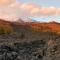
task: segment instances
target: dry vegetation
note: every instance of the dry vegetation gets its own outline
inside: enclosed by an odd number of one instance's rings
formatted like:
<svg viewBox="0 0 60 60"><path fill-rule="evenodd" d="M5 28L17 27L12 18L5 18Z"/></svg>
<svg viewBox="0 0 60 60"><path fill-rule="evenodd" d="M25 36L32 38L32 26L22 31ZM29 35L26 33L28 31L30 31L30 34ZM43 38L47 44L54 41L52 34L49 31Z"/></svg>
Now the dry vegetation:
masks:
<svg viewBox="0 0 60 60"><path fill-rule="evenodd" d="M38 23L31 23L24 25L25 24L22 25L15 22L15 23L5 21L1 20L0 23L0 60L60 60L60 35L56 33L59 32L60 32L60 27L59 29L60 25L60 24L56 23L43 23L45 24L41 23L36 24ZM56 28L53 28L54 27Z"/></svg>

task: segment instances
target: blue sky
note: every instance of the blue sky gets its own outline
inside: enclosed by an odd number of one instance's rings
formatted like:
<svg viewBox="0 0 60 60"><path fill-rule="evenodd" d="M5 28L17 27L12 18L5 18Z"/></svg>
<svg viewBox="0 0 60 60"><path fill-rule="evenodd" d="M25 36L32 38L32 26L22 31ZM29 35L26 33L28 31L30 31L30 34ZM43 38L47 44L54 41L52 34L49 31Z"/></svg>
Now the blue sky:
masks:
<svg viewBox="0 0 60 60"><path fill-rule="evenodd" d="M60 7L60 0L17 0L23 3L33 3L37 4L41 6L51 6Z"/></svg>
<svg viewBox="0 0 60 60"><path fill-rule="evenodd" d="M18 19L18 18L22 18L24 21L28 21L24 19L27 18L27 17L37 21L45 22L54 21L60 22L60 0L0 0L0 18L3 18L7 20L12 20L10 21L14 20L14 21Z"/></svg>
<svg viewBox="0 0 60 60"><path fill-rule="evenodd" d="M40 6L47 7L51 7L52 6L56 8L60 8L60 0L18 0L18 2L25 3L32 3ZM39 16L36 17L34 16L30 18L34 19L38 21L42 21L47 22L53 20L59 22L60 22L60 15L55 16L57 15L51 15L49 16L43 16L37 17Z"/></svg>

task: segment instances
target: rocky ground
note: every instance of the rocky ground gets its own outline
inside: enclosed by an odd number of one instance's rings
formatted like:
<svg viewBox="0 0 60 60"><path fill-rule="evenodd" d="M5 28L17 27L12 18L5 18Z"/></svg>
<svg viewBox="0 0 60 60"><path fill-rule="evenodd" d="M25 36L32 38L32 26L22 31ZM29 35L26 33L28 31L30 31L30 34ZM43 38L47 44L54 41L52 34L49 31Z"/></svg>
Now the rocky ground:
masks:
<svg viewBox="0 0 60 60"><path fill-rule="evenodd" d="M18 42L11 44L13 45L9 44L10 45L4 44L0 44L0 60L60 60L60 44L59 40L50 40L47 42L43 40L38 40L29 42L24 42L18 43ZM58 44L57 45L57 43L58 43Z"/></svg>

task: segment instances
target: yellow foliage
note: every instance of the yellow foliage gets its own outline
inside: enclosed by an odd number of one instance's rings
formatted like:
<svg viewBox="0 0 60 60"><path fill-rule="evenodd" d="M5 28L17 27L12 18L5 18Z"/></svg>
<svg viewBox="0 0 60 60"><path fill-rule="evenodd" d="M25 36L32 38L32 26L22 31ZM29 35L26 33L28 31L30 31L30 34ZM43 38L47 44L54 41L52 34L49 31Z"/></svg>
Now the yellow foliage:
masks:
<svg viewBox="0 0 60 60"><path fill-rule="evenodd" d="M0 25L0 34L8 34L12 32L13 32L13 30L11 26L7 25L4 26L3 24L1 27Z"/></svg>

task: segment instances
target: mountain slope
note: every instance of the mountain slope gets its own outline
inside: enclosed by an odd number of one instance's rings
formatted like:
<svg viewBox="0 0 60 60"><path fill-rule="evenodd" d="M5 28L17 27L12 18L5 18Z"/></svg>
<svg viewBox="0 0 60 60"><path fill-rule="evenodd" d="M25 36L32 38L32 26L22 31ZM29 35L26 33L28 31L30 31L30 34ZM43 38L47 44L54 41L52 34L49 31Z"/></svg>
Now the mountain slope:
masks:
<svg viewBox="0 0 60 60"><path fill-rule="evenodd" d="M10 22L8 21L6 21L2 19L0 19L0 35L2 33L6 34L4 33L10 33L14 30L13 29Z"/></svg>
<svg viewBox="0 0 60 60"><path fill-rule="evenodd" d="M16 31L22 29L27 29L31 31L42 32L50 32L48 31L54 32L58 34L60 34L60 23L54 22L44 23L32 22L23 22L21 19L19 20L20 22L13 22L5 21L1 19L0 20L0 28L3 27L4 29L15 30L16 28ZM22 21L20 21L20 20L21 20Z"/></svg>
<svg viewBox="0 0 60 60"><path fill-rule="evenodd" d="M55 22L43 23L37 23L39 22L35 23L37 22L32 22L30 25L30 26L32 29L32 30L36 31L40 32L38 31L45 32L52 31L53 32L57 32L55 33L60 34L60 23Z"/></svg>
<svg viewBox="0 0 60 60"><path fill-rule="evenodd" d="M23 25L23 23L15 22L11 22L5 21L0 19L0 31L5 32L5 33L0 34L0 59L3 60L16 60L14 59L19 60L60 60L60 35L55 34L55 33L60 32L60 24L58 23L53 22L47 23L42 23L32 22L34 23L31 22L27 23L29 22L25 23L25 21ZM9 34L7 34L8 32L9 30ZM11 31L12 30L14 31Z"/></svg>
<svg viewBox="0 0 60 60"><path fill-rule="evenodd" d="M0 39L3 39L4 38L6 40L7 38L6 37L8 37L9 38L9 40L13 40L16 41L19 40L19 41L26 41L27 40L27 41L32 41L32 40L40 40L41 39L49 40L49 39L55 39L55 38L60 36L60 33L59 36L58 36L58 34L56 34L60 32L60 24L59 23L52 22L52 23L50 22L50 23L24 22L24 24L23 23L19 23L19 22L9 22L9 21L0 20L0 31L4 32L4 33L0 34ZM53 27L55 27L54 29ZM5 36L3 37L3 35ZM7 34L9 34L7 35ZM1 29L2 28L2 29ZM4 34L5 34L5 35ZM2 37L1 36L2 36Z"/></svg>

